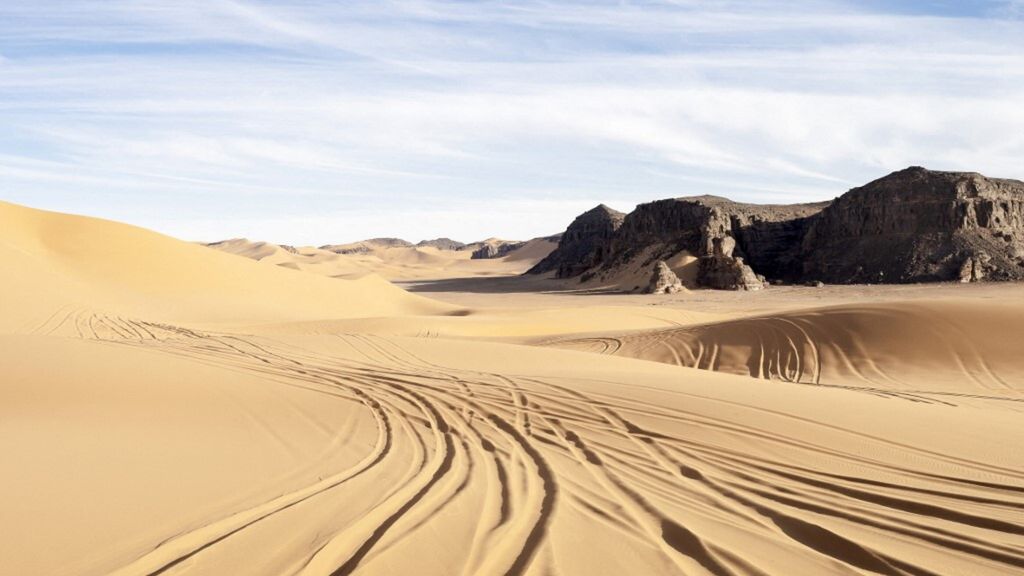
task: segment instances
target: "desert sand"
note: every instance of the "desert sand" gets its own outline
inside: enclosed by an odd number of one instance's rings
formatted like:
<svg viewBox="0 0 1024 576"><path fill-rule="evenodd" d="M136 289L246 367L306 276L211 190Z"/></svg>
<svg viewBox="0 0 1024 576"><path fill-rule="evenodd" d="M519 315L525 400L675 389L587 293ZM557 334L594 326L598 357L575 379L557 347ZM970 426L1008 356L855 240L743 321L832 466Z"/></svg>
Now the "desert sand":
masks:
<svg viewBox="0 0 1024 576"><path fill-rule="evenodd" d="M355 279L372 274L392 281L403 281L464 278L469 277L502 277L522 274L554 250L558 243L545 238L538 238L525 242L523 246L500 258L472 259L472 250L441 250L431 246L384 246L367 243L357 243L345 246L350 248L360 244L363 252L339 253L328 249L312 247L285 247L271 243L237 239L213 243L210 247L223 252L243 256L266 264L316 273L334 278Z"/></svg>
<svg viewBox="0 0 1024 576"><path fill-rule="evenodd" d="M130 226L0 203L0 443L4 481L0 496L0 575L320 574L1008 574L1024 572L1024 285L783 288L740 294L696 290L664 297L609 294L538 278L453 279L452 265L419 264L405 290L367 269L348 276L297 266L225 253Z"/></svg>

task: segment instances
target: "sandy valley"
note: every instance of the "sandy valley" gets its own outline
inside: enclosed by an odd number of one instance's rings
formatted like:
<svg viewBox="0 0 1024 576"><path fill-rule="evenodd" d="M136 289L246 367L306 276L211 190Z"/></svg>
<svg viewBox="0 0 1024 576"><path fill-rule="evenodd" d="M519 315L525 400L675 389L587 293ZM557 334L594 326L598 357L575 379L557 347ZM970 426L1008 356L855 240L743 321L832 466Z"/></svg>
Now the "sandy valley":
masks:
<svg viewBox="0 0 1024 576"><path fill-rule="evenodd" d="M663 297L597 293L542 278L474 278L393 285L372 273L349 279L262 263L125 225L0 204L0 367L0 451L5 457L0 506L0 574L233 574L378 574L1007 574L1024 571L1024 451L1020 450L1024 391L1024 300L1019 283L770 288L756 293L689 291Z"/></svg>

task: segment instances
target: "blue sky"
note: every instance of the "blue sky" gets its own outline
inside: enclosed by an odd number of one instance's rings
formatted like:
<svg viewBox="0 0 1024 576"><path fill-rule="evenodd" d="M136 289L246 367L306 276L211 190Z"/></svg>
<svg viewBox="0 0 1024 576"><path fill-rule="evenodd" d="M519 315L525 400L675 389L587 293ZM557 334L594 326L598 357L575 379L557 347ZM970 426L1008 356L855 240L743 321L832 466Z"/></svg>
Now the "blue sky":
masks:
<svg viewBox="0 0 1024 576"><path fill-rule="evenodd" d="M394 234L414 240L445 235L468 241L489 236L524 238L560 231L577 214L601 202L625 210L652 199L710 193L753 202L819 201L909 164L1024 179L1024 0L943 1L721 0L547 2L439 1L432 0L259 2L252 0L6 0L0 4L0 200L123 220L188 239L209 240L240 236L285 243L321 244Z"/></svg>

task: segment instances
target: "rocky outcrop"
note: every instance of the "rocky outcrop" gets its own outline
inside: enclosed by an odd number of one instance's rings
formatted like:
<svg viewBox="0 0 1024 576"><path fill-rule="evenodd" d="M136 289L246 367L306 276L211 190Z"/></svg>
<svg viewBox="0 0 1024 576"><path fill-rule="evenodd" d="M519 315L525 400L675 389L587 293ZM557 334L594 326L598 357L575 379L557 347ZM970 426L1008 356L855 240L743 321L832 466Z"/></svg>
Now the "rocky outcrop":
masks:
<svg viewBox="0 0 1024 576"><path fill-rule="evenodd" d="M839 198L815 220L802 242L803 275L832 283L964 281L1024 279L1024 183L1012 180L991 179L975 173L937 172L914 166L850 191Z"/></svg>
<svg viewBox="0 0 1024 576"><path fill-rule="evenodd" d="M684 287L681 281L678 277L671 269L665 261L659 261L656 265L650 282L645 293L654 294L671 294L683 291Z"/></svg>
<svg viewBox="0 0 1024 576"><path fill-rule="evenodd" d="M974 256L966 258L961 266L958 274L958 278L961 283L977 282L983 280L986 275L986 269L992 259L986 254L982 252Z"/></svg>
<svg viewBox="0 0 1024 576"><path fill-rule="evenodd" d="M320 249L342 254L364 254L373 252L376 249L382 249L400 247L412 247L413 244L405 240L397 238L374 238L347 244L321 246Z"/></svg>
<svg viewBox="0 0 1024 576"><path fill-rule="evenodd" d="M444 251L456 251L464 249L467 245L464 243L456 241L445 237L429 240L424 240L417 243L415 247L432 247Z"/></svg>
<svg viewBox="0 0 1024 576"><path fill-rule="evenodd" d="M747 262L757 262L774 276L796 276L799 265L799 243L812 217L825 207L827 203L788 205L760 205L737 203L724 198L712 196L699 196L657 201L638 206L636 210L625 217L606 243L600 260L593 259L563 262L561 278L582 275L593 277L611 276L619 269L638 259L651 263L685 252L700 259L696 281L698 286L726 289L760 289L764 284Z"/></svg>
<svg viewBox="0 0 1024 576"><path fill-rule="evenodd" d="M501 258L518 249L524 246L526 242L512 241L508 241L492 239L478 243L478 247L474 249L471 255L471 259L490 259Z"/></svg>
<svg viewBox="0 0 1024 576"><path fill-rule="evenodd" d="M745 264L742 257L734 256L735 240L728 235L713 239L713 254L699 258L698 281L702 286L715 289L732 290L759 290L766 286L765 278L755 273L751 267Z"/></svg>
<svg viewBox="0 0 1024 576"><path fill-rule="evenodd" d="M602 263L608 255L611 242L626 215L602 204L577 217L560 237L558 247L550 254L526 273L531 274L540 274L554 271L557 278L569 278L577 276Z"/></svg>
<svg viewBox="0 0 1024 576"><path fill-rule="evenodd" d="M776 283L836 283L1009 280L1024 279L1024 182L992 179L973 173L936 172L912 167L850 191L832 202L788 205L760 205L739 203L711 195L662 200L640 205L625 217L601 205L577 218L567 230L558 249L529 272L538 273L554 270L559 278L613 278L617 271L671 259L684 252L698 259L697 286L751 290L765 286L765 277Z"/></svg>

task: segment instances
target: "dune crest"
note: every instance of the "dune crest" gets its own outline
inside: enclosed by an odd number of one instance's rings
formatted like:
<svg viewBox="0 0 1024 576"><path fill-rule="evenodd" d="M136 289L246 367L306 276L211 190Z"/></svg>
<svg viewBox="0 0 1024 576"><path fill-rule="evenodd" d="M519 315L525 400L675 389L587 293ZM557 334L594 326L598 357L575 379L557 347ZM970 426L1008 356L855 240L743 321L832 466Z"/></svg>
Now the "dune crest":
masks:
<svg viewBox="0 0 1024 576"><path fill-rule="evenodd" d="M1019 360L1020 342L1024 341L1024 309L1019 304L961 301L905 302L868 305L849 305L754 316L682 327L614 334L597 334L546 342L551 346L616 355L758 378L810 384L851 385L898 391L968 392L1015 396L1024 394L1024 365Z"/></svg>
<svg viewBox="0 0 1024 576"><path fill-rule="evenodd" d="M0 202L0 264L4 277L13 280L3 285L3 300L11 307L3 315L1 329L10 330L34 318L42 323L57 305L71 309L90 308L161 321L220 322L244 322L448 313L455 308L407 293L372 275L351 281L329 279L266 266L131 226L92 218L40 211Z"/></svg>

